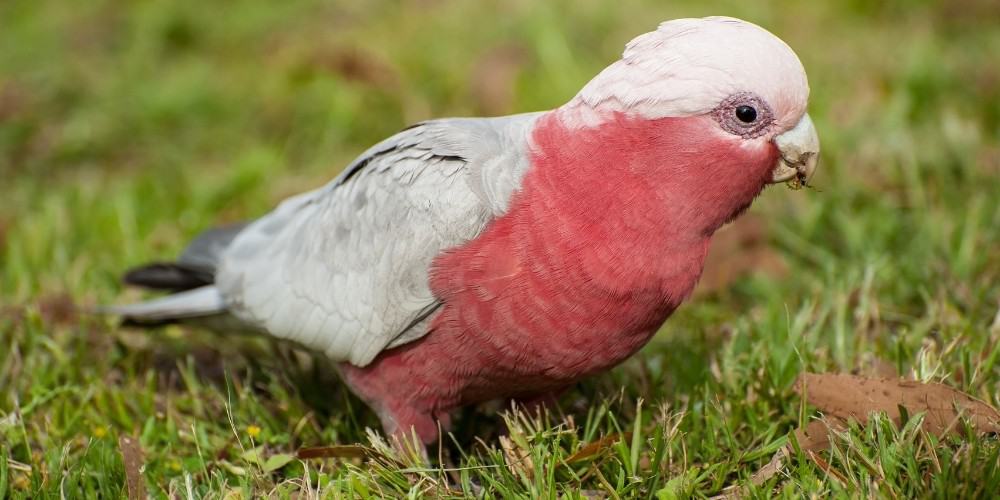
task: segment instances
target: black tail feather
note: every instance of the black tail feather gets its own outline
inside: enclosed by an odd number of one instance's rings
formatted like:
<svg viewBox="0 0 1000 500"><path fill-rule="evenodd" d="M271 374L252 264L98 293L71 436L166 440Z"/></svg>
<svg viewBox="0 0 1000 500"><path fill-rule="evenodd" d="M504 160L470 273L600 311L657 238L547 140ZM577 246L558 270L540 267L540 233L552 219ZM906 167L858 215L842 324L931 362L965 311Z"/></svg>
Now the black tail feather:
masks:
<svg viewBox="0 0 1000 500"><path fill-rule="evenodd" d="M157 328L180 323L181 321L178 319L150 320L142 320L126 316L121 319L119 326L125 328L137 328L148 329Z"/></svg>
<svg viewBox="0 0 1000 500"><path fill-rule="evenodd" d="M144 266L129 270L123 277L123 282L127 284L157 290L164 290L176 293L212 284L214 280L213 272L202 267L178 263L152 263Z"/></svg>

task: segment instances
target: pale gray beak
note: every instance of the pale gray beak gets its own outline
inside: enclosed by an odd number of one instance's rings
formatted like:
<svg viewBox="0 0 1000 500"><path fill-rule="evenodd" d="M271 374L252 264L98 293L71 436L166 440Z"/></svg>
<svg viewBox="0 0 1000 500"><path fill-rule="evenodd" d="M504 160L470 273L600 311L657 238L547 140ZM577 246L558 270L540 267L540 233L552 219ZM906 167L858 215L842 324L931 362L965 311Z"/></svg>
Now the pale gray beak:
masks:
<svg viewBox="0 0 1000 500"><path fill-rule="evenodd" d="M780 152L780 157L776 163L771 183L790 182L791 187L800 187L807 184L816 169L820 148L818 136L812 121L808 114L804 114L795 127L777 136L774 141Z"/></svg>

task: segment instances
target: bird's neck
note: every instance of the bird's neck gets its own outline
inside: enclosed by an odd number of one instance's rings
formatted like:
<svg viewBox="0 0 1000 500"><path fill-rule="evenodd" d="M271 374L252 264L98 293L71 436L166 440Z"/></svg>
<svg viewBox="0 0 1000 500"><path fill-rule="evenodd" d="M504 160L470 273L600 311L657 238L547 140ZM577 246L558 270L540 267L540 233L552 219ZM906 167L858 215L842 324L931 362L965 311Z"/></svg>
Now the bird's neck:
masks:
<svg viewBox="0 0 1000 500"><path fill-rule="evenodd" d="M715 230L744 211L764 187L777 154L773 147L751 152L738 142L714 132L710 117L668 118L653 120L631 118L618 114L607 116L597 124L576 124L555 112L541 118L532 137L532 167L525 178L525 188L544 202L548 215L558 219L560 237L575 238L606 264L622 269L618 279L640 283L654 277L667 281L680 281L682 286L670 294L689 292L699 277L710 238Z"/></svg>

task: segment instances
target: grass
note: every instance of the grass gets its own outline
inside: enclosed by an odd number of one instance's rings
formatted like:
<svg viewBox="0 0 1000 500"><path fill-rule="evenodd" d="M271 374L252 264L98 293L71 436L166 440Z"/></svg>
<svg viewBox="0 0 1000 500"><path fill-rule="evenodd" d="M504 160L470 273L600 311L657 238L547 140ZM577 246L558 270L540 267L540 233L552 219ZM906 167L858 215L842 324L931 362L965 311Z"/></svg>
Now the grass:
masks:
<svg viewBox="0 0 1000 500"><path fill-rule="evenodd" d="M154 497L391 496L581 497L587 490L611 497L707 497L745 481L785 443L787 432L817 415L791 391L800 371L867 373L880 364L921 380L938 380L1000 406L1000 325L994 322L1000 294L1000 41L997 6L988 0L764 3L724 1L388 2L163 2L9 0L0 4L0 348L0 497L124 497L127 477L117 438L135 436L143 453L145 483ZM86 306L138 298L116 281L124 267L173 255L203 227L260 215L284 197L325 182L366 146L414 121L431 117L538 110L561 105L618 53L625 41L663 19L723 13L764 24L795 48L808 70L813 89L811 109L825 148L814 191L769 190L753 209L772 270L725 277L680 309L642 353L606 375L585 381L563 398L560 411L537 420L511 414L505 427L494 406L468 409L442 449L451 458L426 464L385 451L371 459L288 460L301 447L360 442L378 448L364 429L378 426L375 416L345 390L321 359L258 339L228 338L197 330L133 331L79 312ZM1000 490L1000 442L971 432L942 439L919 432L916 419L899 425L877 418L839 434L819 462L795 453L783 473L748 491L752 497L978 497ZM618 432L625 437L599 450L587 445Z"/></svg>

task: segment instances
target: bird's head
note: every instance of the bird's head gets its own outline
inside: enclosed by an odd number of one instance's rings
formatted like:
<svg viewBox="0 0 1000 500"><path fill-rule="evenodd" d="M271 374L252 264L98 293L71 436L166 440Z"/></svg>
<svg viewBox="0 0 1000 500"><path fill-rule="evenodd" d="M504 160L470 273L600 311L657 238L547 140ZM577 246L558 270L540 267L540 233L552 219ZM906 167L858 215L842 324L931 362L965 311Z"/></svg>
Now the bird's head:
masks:
<svg viewBox="0 0 1000 500"><path fill-rule="evenodd" d="M766 184L790 181L796 185L808 182L816 167L820 144L813 123L806 112L809 88L804 68L795 53L780 39L759 26L733 18L714 17L701 19L680 19L662 23L657 30L635 38L627 45L622 57L595 77L571 101L559 109L560 121L570 129L605 128L613 122L634 132L642 128L646 167L655 166L677 194L680 182L695 185L679 196L704 194L710 198L735 189L741 192L740 206L734 208L740 212Z"/></svg>

